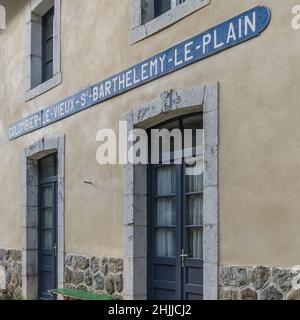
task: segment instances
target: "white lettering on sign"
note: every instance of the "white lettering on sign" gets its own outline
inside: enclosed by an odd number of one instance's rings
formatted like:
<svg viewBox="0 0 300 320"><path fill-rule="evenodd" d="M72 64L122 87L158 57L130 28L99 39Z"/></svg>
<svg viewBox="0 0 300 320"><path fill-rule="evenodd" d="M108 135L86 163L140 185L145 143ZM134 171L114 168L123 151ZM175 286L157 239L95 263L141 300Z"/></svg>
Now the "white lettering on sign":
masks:
<svg viewBox="0 0 300 320"><path fill-rule="evenodd" d="M175 66L179 66L179 65L183 64L184 61L181 59L178 53L178 49L175 49L175 57L174 62Z"/></svg>
<svg viewBox="0 0 300 320"><path fill-rule="evenodd" d="M222 42L218 43L218 37L216 29L214 32L214 49L217 49L223 46L224 46L224 42Z"/></svg>
<svg viewBox="0 0 300 320"><path fill-rule="evenodd" d="M203 50L203 54L206 54L206 50L207 46L211 43L211 34L206 34L203 38L203 42L202 46Z"/></svg>
<svg viewBox="0 0 300 320"><path fill-rule="evenodd" d="M86 95L87 94L83 93L81 95L81 106L83 107L86 103Z"/></svg>
<svg viewBox="0 0 300 320"><path fill-rule="evenodd" d="M147 73L147 69L149 64L148 63L144 63L143 65L142 63L142 73L141 71L142 77L141 75L142 80L147 80L148 78Z"/></svg>
<svg viewBox="0 0 300 320"><path fill-rule="evenodd" d="M150 77L156 76L158 73L158 59L154 59L156 60L150 61Z"/></svg>
<svg viewBox="0 0 300 320"><path fill-rule="evenodd" d="M10 135L14 136L14 135L18 136L18 135L22 134L22 132L30 131L34 130L40 126L40 120L41 122L40 115L41 114L35 114L10 127L9 132Z"/></svg>
<svg viewBox="0 0 300 320"><path fill-rule="evenodd" d="M268 25L271 17L269 8L258 6L245 12L183 42L162 52L104 80L65 99L54 105L44 109L34 115L20 121L11 125L8 131L9 139L14 139L20 136L55 122L128 91L132 89L164 76L179 69L196 62L221 51L258 36ZM296 8L293 12L297 13L300 12L300 8Z"/></svg>
<svg viewBox="0 0 300 320"><path fill-rule="evenodd" d="M46 125L49 123L53 122L53 119L57 119L66 117L75 112L75 101L74 97L71 97L66 100L55 105L49 108L44 110L43 115L42 125ZM81 95L81 98L83 98L83 95Z"/></svg>
<svg viewBox="0 0 300 320"><path fill-rule="evenodd" d="M253 33L254 32L256 31L256 14L255 11L252 15L252 21L249 16L245 16L245 29L244 33L246 37L247 36L249 32L249 27Z"/></svg>
<svg viewBox="0 0 300 320"><path fill-rule="evenodd" d="M227 44L231 42L229 41L236 41L237 38L236 37L234 26L232 23L231 23L229 27L227 38L226 44L227 42Z"/></svg>
<svg viewBox="0 0 300 320"><path fill-rule="evenodd" d="M105 99L111 96L130 89L141 82L157 76L161 73L165 73L165 65L166 55L163 55L150 60L145 62L139 67L138 66L128 70L125 72L120 74L112 79L107 80L99 84L94 86L92 90L92 95L93 103L101 99ZM186 47L185 60L189 61L193 59L192 51L190 47L194 42L190 42Z"/></svg>
<svg viewBox="0 0 300 320"><path fill-rule="evenodd" d="M184 56L186 62L192 60L193 60L194 56L193 56L191 47L192 47L194 43L195 42L191 41L189 42L185 45Z"/></svg>

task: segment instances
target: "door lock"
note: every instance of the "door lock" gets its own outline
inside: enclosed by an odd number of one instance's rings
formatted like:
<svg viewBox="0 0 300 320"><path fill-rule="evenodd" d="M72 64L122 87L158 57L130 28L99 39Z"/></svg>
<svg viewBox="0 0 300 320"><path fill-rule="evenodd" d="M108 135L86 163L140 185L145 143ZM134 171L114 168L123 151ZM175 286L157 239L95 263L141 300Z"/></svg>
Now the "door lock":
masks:
<svg viewBox="0 0 300 320"><path fill-rule="evenodd" d="M184 249L182 249L182 251L181 256L180 254L182 267L183 269L185 266L185 262L186 258L190 257L188 256L190 255L186 254Z"/></svg>

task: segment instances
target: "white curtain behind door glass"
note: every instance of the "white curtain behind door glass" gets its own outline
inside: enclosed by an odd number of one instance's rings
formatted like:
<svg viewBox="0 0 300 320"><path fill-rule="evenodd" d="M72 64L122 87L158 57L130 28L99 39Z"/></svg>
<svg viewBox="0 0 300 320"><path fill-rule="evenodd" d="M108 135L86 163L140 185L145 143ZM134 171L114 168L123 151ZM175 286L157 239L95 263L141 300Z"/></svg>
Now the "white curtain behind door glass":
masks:
<svg viewBox="0 0 300 320"><path fill-rule="evenodd" d="M203 213L202 215L203 210L203 206L202 195L199 195L195 196L189 196L188 203L188 224L191 226L199 226L202 225L203 221L202 222ZM198 227L197 228L193 228L189 230L189 255L193 257L194 258L202 258L203 242L201 229Z"/></svg>
<svg viewBox="0 0 300 320"><path fill-rule="evenodd" d="M157 195L161 196L166 195L170 195L175 194L176 190L176 169L175 165L170 167L162 167L157 169Z"/></svg>
<svg viewBox="0 0 300 320"><path fill-rule="evenodd" d="M194 229L190 229L189 232L189 255L193 258L198 259L203 258L203 235L202 228L196 228Z"/></svg>
<svg viewBox="0 0 300 320"><path fill-rule="evenodd" d="M189 255L194 258L198 259L203 257L203 235L202 230L199 226L203 224L203 194L201 193L203 189L203 159L197 161L195 165L191 166L194 169L188 173L194 173L191 175L187 175L187 192L199 192L199 194L187 196L188 206L187 211L187 224L191 226L197 226L199 227L189 229L188 233L189 243Z"/></svg>
<svg viewBox="0 0 300 320"><path fill-rule="evenodd" d="M157 200L157 219L156 224L161 227L168 226L176 226L176 201L175 197L169 197L167 198L161 198ZM157 169L157 195L162 196L173 195L176 191L176 169L173 165L173 167L164 167ZM162 257L171 257L175 256L175 229L171 228L160 228L156 230L157 234L156 237L157 247L157 256Z"/></svg>
<svg viewBox="0 0 300 320"><path fill-rule="evenodd" d="M176 222L175 216L176 208L175 198L164 198L162 199L158 199L157 202L157 220L156 222L157 226L175 226Z"/></svg>
<svg viewBox="0 0 300 320"><path fill-rule="evenodd" d="M163 228L157 230L157 256L160 257L174 257L175 255L175 230L173 229L163 229Z"/></svg>
<svg viewBox="0 0 300 320"><path fill-rule="evenodd" d="M198 195L194 196L188 196L188 225L191 225L198 226L203 224L203 199L202 195Z"/></svg>
<svg viewBox="0 0 300 320"><path fill-rule="evenodd" d="M186 168L187 176L186 174L187 184L187 192L202 192L203 188L203 159L196 161L197 162L193 165L187 165Z"/></svg>
<svg viewBox="0 0 300 320"><path fill-rule="evenodd" d="M43 196L44 200L43 207L47 208L51 208L52 206L53 192L52 187L45 187L44 189Z"/></svg>

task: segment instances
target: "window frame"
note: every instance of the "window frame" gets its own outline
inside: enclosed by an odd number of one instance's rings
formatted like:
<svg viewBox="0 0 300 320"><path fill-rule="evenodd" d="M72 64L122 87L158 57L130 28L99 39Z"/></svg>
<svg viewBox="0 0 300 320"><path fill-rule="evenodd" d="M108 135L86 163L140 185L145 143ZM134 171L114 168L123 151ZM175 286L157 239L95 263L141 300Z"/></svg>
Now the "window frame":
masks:
<svg viewBox="0 0 300 320"><path fill-rule="evenodd" d="M61 0L31 0L29 4L27 22L27 63L26 84L25 101L29 101L54 88L62 83L61 62ZM53 8L54 12L53 25L53 76L45 81L44 82L43 67L43 55L44 57L43 48L43 16L49 12Z"/></svg>
<svg viewBox="0 0 300 320"><path fill-rule="evenodd" d="M201 118L202 130L204 130L203 125L203 112L196 112L190 114L173 118L158 124L155 126L147 130L148 136L151 137L151 130L156 129L160 130L165 129L167 125L178 123L177 129L179 129L182 133L182 139L181 143L182 149L180 150L175 151L170 150L170 164L173 165L178 159L178 151L183 155L185 151L189 151L191 157L195 158L203 155L203 148L197 146L194 140L192 144L192 148L186 148L184 138L184 130L187 128L184 128L184 121L189 119L196 118ZM152 146L150 142L148 149L149 159L149 163L151 163L151 153L152 155L151 146ZM160 154L159 157L160 164L157 166L164 165L168 165L161 159L164 154ZM174 129L170 129L166 128L171 131Z"/></svg>
<svg viewBox="0 0 300 320"><path fill-rule="evenodd" d="M54 35L54 7L52 7L42 18L42 83L43 83L47 81L53 77L53 66L52 68L52 74L50 78L47 78L46 69L47 65L52 62L52 67L53 65L54 59L53 51ZM52 38L52 51L51 58L47 60L47 44ZM52 32L51 36L48 37L48 22L52 17L53 19L52 28Z"/></svg>
<svg viewBox="0 0 300 320"><path fill-rule="evenodd" d="M154 19L167 12L168 11L172 10L173 9L177 6L181 4L187 0L170 0L170 9L164 12L160 13L159 12L159 1L162 1L160 0L154 0L154 15L153 19Z"/></svg>
<svg viewBox="0 0 300 320"><path fill-rule="evenodd" d="M186 0L180 4L178 0L176 0L176 5L171 5L171 9L164 13L147 22L143 23L143 0L131 0L131 9L132 13L131 24L131 31L129 34L129 44L133 44L138 42L172 25L181 20L187 16L200 9L210 4L210 0Z"/></svg>

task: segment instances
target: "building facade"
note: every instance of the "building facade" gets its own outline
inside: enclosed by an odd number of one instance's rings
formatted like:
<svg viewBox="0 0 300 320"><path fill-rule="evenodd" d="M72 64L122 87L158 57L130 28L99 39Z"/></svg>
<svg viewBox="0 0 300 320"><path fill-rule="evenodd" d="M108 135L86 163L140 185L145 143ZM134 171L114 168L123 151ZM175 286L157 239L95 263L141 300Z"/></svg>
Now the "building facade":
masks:
<svg viewBox="0 0 300 320"><path fill-rule="evenodd" d="M297 1L257 0L241 1L187 0L1 0L1 16L6 16L0 35L0 274L0 299L53 299L48 290L62 287L111 295L119 299L210 299L292 300L300 298L300 225L298 192L300 188L299 129L300 31L297 27ZM192 165L188 161L176 162L176 152L170 153L174 160L168 163L161 159L156 163L131 163L120 145L124 139L128 147L133 147L132 129L148 132L153 129L199 130L204 138L199 148L194 145L182 149L191 151ZM110 136L103 137L103 128L116 133L118 149L115 164L101 163L101 147ZM147 155L150 159L153 152L150 147ZM187 174L192 167L194 174Z"/></svg>

